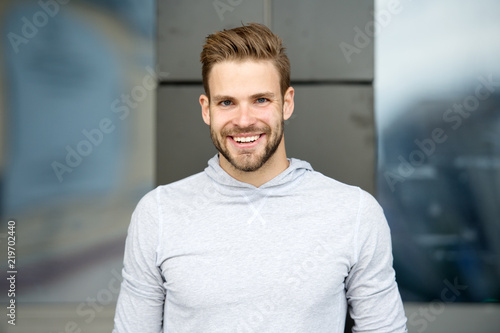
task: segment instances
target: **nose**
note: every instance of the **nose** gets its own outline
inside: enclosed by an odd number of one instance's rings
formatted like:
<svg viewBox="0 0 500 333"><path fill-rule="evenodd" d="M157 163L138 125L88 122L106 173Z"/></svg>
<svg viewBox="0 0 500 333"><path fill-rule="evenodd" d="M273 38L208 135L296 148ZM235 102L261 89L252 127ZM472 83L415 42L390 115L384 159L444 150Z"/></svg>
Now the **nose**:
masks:
<svg viewBox="0 0 500 333"><path fill-rule="evenodd" d="M233 120L233 124L241 128L245 128L251 126L255 124L256 120L254 113L251 107L246 103L241 103L239 106L237 111Z"/></svg>

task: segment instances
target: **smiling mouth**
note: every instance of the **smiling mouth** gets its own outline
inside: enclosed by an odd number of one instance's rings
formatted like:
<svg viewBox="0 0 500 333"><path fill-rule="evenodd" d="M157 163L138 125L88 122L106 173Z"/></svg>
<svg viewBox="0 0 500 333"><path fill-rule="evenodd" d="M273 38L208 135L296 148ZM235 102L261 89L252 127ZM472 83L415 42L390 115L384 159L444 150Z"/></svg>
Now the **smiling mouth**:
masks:
<svg viewBox="0 0 500 333"><path fill-rule="evenodd" d="M250 143L254 142L260 138L261 136L261 134L259 134L260 135L242 137L232 136L232 138L235 142L240 143Z"/></svg>

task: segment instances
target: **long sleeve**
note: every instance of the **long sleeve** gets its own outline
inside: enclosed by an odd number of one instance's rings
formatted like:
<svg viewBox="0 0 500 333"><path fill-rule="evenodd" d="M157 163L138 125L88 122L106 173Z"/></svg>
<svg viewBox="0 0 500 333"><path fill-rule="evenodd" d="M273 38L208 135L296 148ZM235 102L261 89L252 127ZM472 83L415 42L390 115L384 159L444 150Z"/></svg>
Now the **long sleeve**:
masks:
<svg viewBox="0 0 500 333"><path fill-rule="evenodd" d="M346 280L346 294L351 316L355 322L353 332L407 332L406 325L406 319L401 299L395 279L395 273L392 266L393 262L390 231L382 209L373 197L362 190L354 240L354 263Z"/></svg>
<svg viewBox="0 0 500 333"><path fill-rule="evenodd" d="M124 260L124 266L122 271L123 279L116 309L115 322L113 333L158 333L163 331L162 327L165 292L163 285L163 279L157 263L157 249L160 237L158 224L159 218L155 192L150 192L138 204L132 216L125 247Z"/></svg>

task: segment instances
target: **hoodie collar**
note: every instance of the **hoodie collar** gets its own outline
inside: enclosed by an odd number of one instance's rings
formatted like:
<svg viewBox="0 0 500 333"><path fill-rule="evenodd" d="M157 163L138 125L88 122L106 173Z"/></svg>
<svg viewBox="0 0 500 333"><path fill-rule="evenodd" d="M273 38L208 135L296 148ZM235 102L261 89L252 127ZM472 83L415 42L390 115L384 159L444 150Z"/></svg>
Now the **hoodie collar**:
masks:
<svg viewBox="0 0 500 333"><path fill-rule="evenodd" d="M314 171L308 162L293 158L288 158L289 164L288 168L272 179L259 187L243 182L237 180L231 176L224 170L220 166L218 153L208 161L208 165L205 169L205 173L217 184L237 190L258 190L270 188L277 188L286 185L303 176L308 171Z"/></svg>

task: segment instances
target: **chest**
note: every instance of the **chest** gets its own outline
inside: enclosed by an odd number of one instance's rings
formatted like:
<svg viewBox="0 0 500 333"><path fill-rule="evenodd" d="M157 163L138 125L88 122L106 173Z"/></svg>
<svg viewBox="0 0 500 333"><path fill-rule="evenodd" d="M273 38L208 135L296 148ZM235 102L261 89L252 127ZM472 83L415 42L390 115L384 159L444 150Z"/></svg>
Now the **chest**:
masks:
<svg viewBox="0 0 500 333"><path fill-rule="evenodd" d="M222 213L215 218L185 225L164 233L160 268L164 277L168 300L176 305L193 309L204 309L231 306L252 306L263 303L270 302L276 306L282 305L304 307L322 303L344 290L344 281L349 271L352 248L351 236L348 230L340 232L334 221L323 221L306 216L302 217L295 215L291 218L273 216L272 212L263 211L257 216L237 211Z"/></svg>

